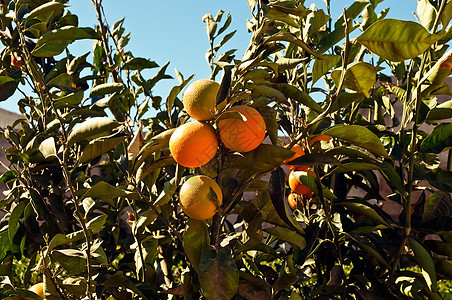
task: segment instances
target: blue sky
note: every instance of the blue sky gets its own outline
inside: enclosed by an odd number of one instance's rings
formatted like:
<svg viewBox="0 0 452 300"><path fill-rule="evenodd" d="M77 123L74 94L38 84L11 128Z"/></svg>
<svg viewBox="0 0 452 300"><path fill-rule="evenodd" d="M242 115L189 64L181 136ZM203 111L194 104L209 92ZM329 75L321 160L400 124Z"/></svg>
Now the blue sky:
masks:
<svg viewBox="0 0 452 300"><path fill-rule="evenodd" d="M155 61L161 66L170 61L167 73L174 76L174 68L178 69L186 78L192 74L196 75L195 79L206 78L210 77L210 69L205 59L205 53L209 46L202 17L207 13L214 15L221 9L225 11L225 15L230 12L232 16L232 23L228 32L236 29L237 33L226 45L223 50L237 49L237 58L241 58L249 42L250 36L246 29L246 22L251 16L246 0L202 0L180 1L136 0L104 0L103 4L107 20L110 26L125 16L124 26L127 32L131 32L131 40L127 48L136 56L144 57ZM413 13L416 8L417 0L385 0L377 6L379 11L385 8L390 8L387 18L396 18L415 21ZM80 26L94 26L97 22L94 8L90 0L71 0L69 10L79 16ZM154 90L154 94L166 98L172 86L177 84L176 79L159 82ZM332 17L335 21L346 6L350 6L354 1L346 0L332 0ZM79 55L92 50L92 41L77 41L69 48L74 54ZM17 93L5 102L0 102L0 108L18 112L16 103L21 95ZM316 3L317 7L326 10L325 2L321 0L314 1L306 0L304 6L309 7L310 3ZM158 70L154 69L151 74Z"/></svg>

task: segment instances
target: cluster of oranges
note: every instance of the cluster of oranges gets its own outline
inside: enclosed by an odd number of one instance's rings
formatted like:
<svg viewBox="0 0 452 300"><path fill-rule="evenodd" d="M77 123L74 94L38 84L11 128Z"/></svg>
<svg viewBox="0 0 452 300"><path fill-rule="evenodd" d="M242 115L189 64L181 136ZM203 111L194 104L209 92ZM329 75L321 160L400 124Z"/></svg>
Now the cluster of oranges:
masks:
<svg viewBox="0 0 452 300"><path fill-rule="evenodd" d="M180 165L191 168L201 167L214 158L217 152L220 142L228 149L239 152L250 152L259 146L265 138L266 128L264 119L256 109L243 105L233 106L223 112L226 106L226 100L217 105L217 93L220 87L217 82L207 79L201 79L190 84L184 92L182 100L185 110L195 120L179 126L172 135L169 142L169 149L175 161ZM217 183L209 177L200 175L189 178L181 187L179 200L182 210L191 218L201 220L207 219L213 216L222 202L222 192Z"/></svg>
<svg viewBox="0 0 452 300"><path fill-rule="evenodd" d="M290 172L288 178L288 182L289 186L292 191L288 196L288 204L293 210L297 209L299 203L305 198L309 199L313 196L313 192L309 188L299 181L297 177L295 172L309 172L315 176L314 171L308 167L310 166L302 165L291 164L289 163L296 159L306 154L302 146L296 143L290 150L296 153L288 159L284 161L285 166L289 168ZM325 141L330 141L330 137L325 135L320 135L314 137L310 139L309 144L312 145L322 140Z"/></svg>

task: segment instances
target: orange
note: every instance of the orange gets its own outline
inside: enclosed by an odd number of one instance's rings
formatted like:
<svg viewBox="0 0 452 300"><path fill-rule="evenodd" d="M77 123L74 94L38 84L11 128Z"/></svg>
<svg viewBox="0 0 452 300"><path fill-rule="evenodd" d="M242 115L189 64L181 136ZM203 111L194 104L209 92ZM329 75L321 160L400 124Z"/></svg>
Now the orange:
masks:
<svg viewBox="0 0 452 300"><path fill-rule="evenodd" d="M291 192L288 196L288 203L292 210L296 210L297 208L297 204L299 201L300 196L298 194Z"/></svg>
<svg viewBox="0 0 452 300"><path fill-rule="evenodd" d="M188 114L193 118L199 121L213 120L214 119L216 103L216 96L220 86L216 81L208 79L200 79L190 84L185 91L183 95L182 100L184 107Z"/></svg>
<svg viewBox="0 0 452 300"><path fill-rule="evenodd" d="M325 135L318 135L313 137L312 137L309 142L310 145L312 145L317 142L322 140L328 142L329 142L331 138L329 137L331 136Z"/></svg>
<svg viewBox="0 0 452 300"><path fill-rule="evenodd" d="M179 197L180 205L185 214L187 214L190 218L198 220L205 220L211 218L216 212L219 206L221 205L223 196L219 186L212 178L202 175L198 175L189 178L182 186L180 190Z"/></svg>
<svg viewBox="0 0 452 300"><path fill-rule="evenodd" d="M44 286L43 282L40 282L30 287L29 290L30 291L36 294L42 298L45 299Z"/></svg>
<svg viewBox="0 0 452 300"><path fill-rule="evenodd" d="M224 112L239 112L245 119L230 118L226 117L218 121L218 127L220 138L226 147L234 151L243 152L248 152L255 149L261 144L265 137L266 127L264 119L256 109L248 106L234 106Z"/></svg>
<svg viewBox="0 0 452 300"><path fill-rule="evenodd" d="M312 197L313 194L311 190L306 186L301 183L294 175L294 171L291 171L289 175L288 182L289 180L289 186L292 190L294 192L301 195L305 195L309 197ZM296 171L297 172L307 172L305 171Z"/></svg>
<svg viewBox="0 0 452 300"><path fill-rule="evenodd" d="M301 145L297 144L295 144L290 150L296 153L292 156L292 157L285 160L283 162L287 168L294 170L300 170L305 171L310 167L303 165L295 165L287 164L297 158L302 156L305 155L305 152ZM284 147L286 148L289 146L288 145Z"/></svg>
<svg viewBox="0 0 452 300"><path fill-rule="evenodd" d="M178 127L171 136L169 143L169 149L175 161L183 166L193 168L202 166L211 160L217 152L218 144L218 140L214 129L210 124L193 121Z"/></svg>

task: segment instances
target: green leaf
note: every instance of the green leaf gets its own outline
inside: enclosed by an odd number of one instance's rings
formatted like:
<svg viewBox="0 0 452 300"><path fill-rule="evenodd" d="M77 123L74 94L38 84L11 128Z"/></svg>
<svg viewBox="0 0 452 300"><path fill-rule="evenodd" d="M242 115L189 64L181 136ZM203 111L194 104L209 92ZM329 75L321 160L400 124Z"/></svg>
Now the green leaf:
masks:
<svg viewBox="0 0 452 300"><path fill-rule="evenodd" d="M226 161L230 167L248 170L251 170L255 172L262 172L271 170L275 167L282 164L284 160L293 156L293 152L285 148L274 145L266 144L262 144L255 149L249 152L236 154L236 153L229 156Z"/></svg>
<svg viewBox="0 0 452 300"><path fill-rule="evenodd" d="M104 214L106 215L100 215L92 219L86 224L86 228L92 232L94 234L100 231L104 225L108 216L108 215Z"/></svg>
<svg viewBox="0 0 452 300"><path fill-rule="evenodd" d="M89 138L93 138L100 134L106 133L110 133L114 129L120 126L118 122L106 117L94 117L83 122L73 129L70 133L67 142L67 146L68 148L74 144L81 141Z"/></svg>
<svg viewBox="0 0 452 300"><path fill-rule="evenodd" d="M441 191L436 191L430 195L425 201L424 206L422 217L422 224L429 221L436 217L443 216L450 216L452 212L452 201L450 193L445 192Z"/></svg>
<svg viewBox="0 0 452 300"><path fill-rule="evenodd" d="M446 119L450 119L450 116L452 116L452 100L448 100L438 105L434 108L429 111L427 117L426 116L426 121L436 121Z"/></svg>
<svg viewBox="0 0 452 300"><path fill-rule="evenodd" d="M253 98L264 97L268 98L273 101L273 100L279 103L283 103L284 104L289 105L289 103L286 97L283 93L278 90L268 86L258 85L252 89L251 95Z"/></svg>
<svg viewBox="0 0 452 300"><path fill-rule="evenodd" d="M437 254L444 256L452 257L452 243L442 242L444 241L438 240L425 240L424 243L425 246Z"/></svg>
<svg viewBox="0 0 452 300"><path fill-rule="evenodd" d="M347 172L356 172L368 170L379 170L380 168L378 165L370 163L364 162L347 162L349 163L344 163L334 169L328 174L329 176Z"/></svg>
<svg viewBox="0 0 452 300"><path fill-rule="evenodd" d="M224 24L219 30L217 34L218 35L219 35L225 31L229 26L231 24L232 18L231 13L228 13L227 18Z"/></svg>
<svg viewBox="0 0 452 300"><path fill-rule="evenodd" d="M0 183L6 183L10 181L10 180L14 180L18 174L18 172L14 170L9 170L5 172L4 172L0 178Z"/></svg>
<svg viewBox="0 0 452 300"><path fill-rule="evenodd" d="M416 7L416 12L420 20L420 22L426 29L430 31L433 27L436 17L437 13L435 7L427 0L418 0L417 9Z"/></svg>
<svg viewBox="0 0 452 300"><path fill-rule="evenodd" d="M83 99L84 95L84 91L83 90L79 90L61 97L57 98L54 102L55 108L60 109L66 108L69 107L74 107L80 104Z"/></svg>
<svg viewBox="0 0 452 300"><path fill-rule="evenodd" d="M341 59L341 55L322 55L319 59L315 60L312 72L312 86L319 79L329 71L329 70L337 65Z"/></svg>
<svg viewBox="0 0 452 300"><path fill-rule="evenodd" d="M198 270L199 265L201 258L203 252L209 244L209 234L206 222L202 221L196 220L189 218L185 231L183 235L183 247L186 254L194 269Z"/></svg>
<svg viewBox="0 0 452 300"><path fill-rule="evenodd" d="M27 201L21 201L18 205L14 207L11 213L8 224L7 229L8 227L8 232L11 248L12 246L14 237L20 225L19 221L21 217L22 216L26 205L27 205Z"/></svg>
<svg viewBox="0 0 452 300"><path fill-rule="evenodd" d="M440 274L450 280L451 278L452 280L452 263L442 258L438 258L434 257L433 260L434 260L435 270Z"/></svg>
<svg viewBox="0 0 452 300"><path fill-rule="evenodd" d="M104 181L100 181L95 184L95 185L88 189L88 191L84 194L82 198L86 198L88 197L95 198L99 197L100 198L108 198L125 197L130 198L137 199L138 195L135 193L121 189L115 187Z"/></svg>
<svg viewBox="0 0 452 300"><path fill-rule="evenodd" d="M389 228L393 227L389 224L388 220L382 216L381 212L379 213L381 209L375 205L371 205L366 202L348 201L342 201L344 202L339 202L338 205L345 207L351 211L356 213L359 215L363 215L369 218L374 220L379 223L384 225Z"/></svg>
<svg viewBox="0 0 452 300"><path fill-rule="evenodd" d="M417 263L422 270L422 274L430 291L436 294L437 290L437 281L435 268L434 263L432 258L425 248L419 243L414 239L408 236L408 242L410 246L414 253L414 257Z"/></svg>
<svg viewBox="0 0 452 300"><path fill-rule="evenodd" d="M334 27L336 28L330 33L322 37L322 38L319 43L319 47L316 52L318 55L322 54L339 42L345 37L345 26L343 25L339 25ZM359 25L355 25L353 24L353 20L349 17L348 21L348 25L349 33L352 33L355 29L359 27ZM339 18L338 22L343 20L343 18ZM364 2L364 4L363 9L367 3L368 2Z"/></svg>
<svg viewBox="0 0 452 300"><path fill-rule="evenodd" d="M294 35L288 32L279 32L277 33L272 35L268 38L267 38L265 42L268 43L274 41L286 41L298 46L304 50L309 54L315 56L313 57L318 57L317 55L308 44L305 43L305 42Z"/></svg>
<svg viewBox="0 0 452 300"><path fill-rule="evenodd" d="M256 108L262 116L265 122L266 128L266 130L271 141L274 145L278 143L279 139L278 134L279 126L277 120L277 114L276 110L270 107L266 106L262 106Z"/></svg>
<svg viewBox="0 0 452 300"><path fill-rule="evenodd" d="M0 85L2 85L8 82L11 82L16 80L8 76L0 76Z"/></svg>
<svg viewBox="0 0 452 300"><path fill-rule="evenodd" d="M336 153L321 153L309 154L309 153L290 161L290 162L286 163L286 164L293 165L302 165L307 166L320 165L331 164L335 165L339 165L342 163L337 159L335 157Z"/></svg>
<svg viewBox="0 0 452 300"><path fill-rule="evenodd" d="M387 161L384 161L380 166L382 174L386 180L388 184L396 190L403 194L405 190L404 183L398 172L397 172L395 168L392 164Z"/></svg>
<svg viewBox="0 0 452 300"><path fill-rule="evenodd" d="M442 123L434 128L432 132L423 140L421 144L420 151L424 153L439 153L452 148L452 123Z"/></svg>
<svg viewBox="0 0 452 300"><path fill-rule="evenodd" d="M416 57L425 51L440 38L436 35L431 34L421 25L411 21L405 21L393 19L384 19L378 21L373 24L362 34L356 40L374 53L381 57L390 61L397 62Z"/></svg>
<svg viewBox="0 0 452 300"><path fill-rule="evenodd" d="M171 90L166 100L166 108L169 116L171 119L171 111L175 100L177 96L184 88L194 77L195 75L193 74L178 86L174 86Z"/></svg>
<svg viewBox="0 0 452 300"><path fill-rule="evenodd" d="M319 104L312 99L306 92L301 90L296 87L286 83L279 83L281 84L277 84L277 89L282 92L285 96L294 100L310 108L316 112L321 113L322 109Z"/></svg>
<svg viewBox="0 0 452 300"><path fill-rule="evenodd" d="M295 249L300 250L304 249L306 245L306 241L304 237L300 235L291 229L283 227L276 226L274 227L265 229L266 232L281 240L289 242Z"/></svg>
<svg viewBox="0 0 452 300"><path fill-rule="evenodd" d="M94 86L90 94L90 97L95 97L102 96L108 94L112 94L116 92L119 92L125 88L124 84L120 83L113 82L111 83L105 83Z"/></svg>
<svg viewBox="0 0 452 300"><path fill-rule="evenodd" d="M80 28L73 26L65 26L45 33L40 37L34 49L31 53L33 56L40 57L49 57L58 55L63 52L66 47L74 41L80 39L95 39L99 38L99 34L91 28Z"/></svg>
<svg viewBox="0 0 452 300"><path fill-rule="evenodd" d="M297 65L305 61L307 61L303 58L292 58L280 57L276 62L276 63L278 66L278 71L280 72L282 71L296 68Z"/></svg>
<svg viewBox="0 0 452 300"><path fill-rule="evenodd" d="M48 251L50 251L54 249L59 246L71 243L76 242L83 239L84 238L84 234L82 230L80 230L66 235L59 233L54 236L50 242L49 245Z"/></svg>
<svg viewBox="0 0 452 300"><path fill-rule="evenodd" d="M434 169L425 175L423 179L425 179L433 186L437 188L447 192L452 193L452 171L447 171L440 168L438 168Z"/></svg>
<svg viewBox="0 0 452 300"><path fill-rule="evenodd" d="M136 282L132 282L128 277L121 275L123 273L119 272L116 274L108 277L108 278L103 284L102 294L104 294L106 289L110 288L109 287L117 289L119 287L126 288L134 292L139 297L142 299L157 299L160 295L161 294L157 295L153 288L147 289L146 292L155 298L147 298L140 289L140 285Z"/></svg>
<svg viewBox="0 0 452 300"><path fill-rule="evenodd" d="M274 7L271 7L267 12L265 16L270 19L276 20L284 22L293 27L297 28L301 27L300 26L297 21L294 17L279 9Z"/></svg>
<svg viewBox="0 0 452 300"><path fill-rule="evenodd" d="M43 154L44 158L47 158L51 156L56 156L57 153L56 150L55 142L53 137L50 137L40 143L38 150Z"/></svg>
<svg viewBox="0 0 452 300"><path fill-rule="evenodd" d="M103 154L104 154L113 149L120 143L125 140L126 136L121 136L117 137L113 136L114 137L100 138L90 141L88 145L83 149L82 154L79 159L79 163L83 164Z"/></svg>
<svg viewBox="0 0 452 300"><path fill-rule="evenodd" d="M231 253L228 249L208 247L203 251L198 270L198 276L203 295L209 300L224 299L231 299L237 292L239 284L239 271L232 258Z"/></svg>
<svg viewBox="0 0 452 300"><path fill-rule="evenodd" d="M14 94L18 86L19 82L8 76L0 76L0 97L0 101L4 101L6 100Z"/></svg>
<svg viewBox="0 0 452 300"><path fill-rule="evenodd" d="M221 47L228 41L233 37L237 30L235 30L231 32L223 37L223 39L213 48L215 49L219 49Z"/></svg>
<svg viewBox="0 0 452 300"><path fill-rule="evenodd" d="M62 3L55 1L51 1L53 2L48 2L43 4L32 10L24 20L25 21L27 21L38 17L44 14L62 9L69 6L70 5L65 5Z"/></svg>
<svg viewBox="0 0 452 300"><path fill-rule="evenodd" d="M133 58L130 60L124 63L122 67L123 70L140 70L140 71L144 69L154 68L158 67L158 64L153 61L151 61L147 59L138 57L139 58Z"/></svg>
<svg viewBox="0 0 452 300"><path fill-rule="evenodd" d="M66 249L62 250L53 250L50 255L71 275L77 275L84 272L86 269L86 261L84 253L82 251L74 249Z"/></svg>
<svg viewBox="0 0 452 300"><path fill-rule="evenodd" d="M390 158L379 138L371 131L365 127L358 125L337 125L321 133L332 137L336 137L367 150L375 154L380 155L386 158Z"/></svg>
<svg viewBox="0 0 452 300"><path fill-rule="evenodd" d="M369 91L374 85L376 81L376 69L371 64L363 62L354 62L348 66L344 78L343 87L358 92L363 93L369 99ZM342 67L331 72L331 77L335 85L338 87L341 79Z"/></svg>

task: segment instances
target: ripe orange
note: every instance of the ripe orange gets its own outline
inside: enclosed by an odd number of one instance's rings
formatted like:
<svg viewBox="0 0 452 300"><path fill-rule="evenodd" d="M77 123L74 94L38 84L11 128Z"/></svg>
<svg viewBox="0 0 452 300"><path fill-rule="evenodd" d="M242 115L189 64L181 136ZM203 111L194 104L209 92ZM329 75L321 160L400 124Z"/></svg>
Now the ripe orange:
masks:
<svg viewBox="0 0 452 300"><path fill-rule="evenodd" d="M29 290L30 291L36 294L42 298L45 299L44 286L43 282L40 282L30 287Z"/></svg>
<svg viewBox="0 0 452 300"><path fill-rule="evenodd" d="M200 79L190 84L185 91L183 95L182 101L185 109L190 116L199 121L213 120L214 118L216 103L216 97L218 90L220 86L216 81L208 79Z"/></svg>
<svg viewBox="0 0 452 300"><path fill-rule="evenodd" d="M238 112L246 118L246 120L231 118L220 119L217 125L219 130L220 138L226 147L234 151L243 152L248 152L258 147L262 142L265 137L266 127L264 119L256 109L248 106L233 106L225 112L231 112L233 111Z"/></svg>
<svg viewBox="0 0 452 300"><path fill-rule="evenodd" d="M183 166L193 168L202 166L211 160L217 151L218 145L218 140L214 128L209 124L193 121L182 125L175 130L170 139L169 144L169 148L172 155L176 162Z"/></svg>
<svg viewBox="0 0 452 300"><path fill-rule="evenodd" d="M306 186L301 183L294 175L294 171L291 171L288 178L289 186L292 190L294 192L301 195L305 195L308 197L312 197L313 194L311 190ZM305 171L296 171L297 172L307 172Z"/></svg>
<svg viewBox="0 0 452 300"><path fill-rule="evenodd" d="M290 150L296 153L292 156L292 157L285 160L283 162L287 168L294 170L300 170L305 171L310 167L303 165L295 165L287 164L290 162L295 159L304 155L305 155L305 152L301 145L297 144L295 144ZM287 148L287 146L284 147Z"/></svg>
<svg viewBox="0 0 452 300"><path fill-rule="evenodd" d="M292 210L296 210L297 208L297 204L300 200L300 196L298 194L291 192L288 196L288 203Z"/></svg>
<svg viewBox="0 0 452 300"><path fill-rule="evenodd" d="M223 195L219 186L212 178L202 175L190 177L183 185L180 190L179 199L181 208L190 218L198 220L205 220L211 218L216 212L219 206L222 202Z"/></svg>
<svg viewBox="0 0 452 300"><path fill-rule="evenodd" d="M313 137L312 137L309 142L310 145L312 145L317 142L322 140L328 142L329 142L331 138L329 137L331 136L325 135L318 135Z"/></svg>

